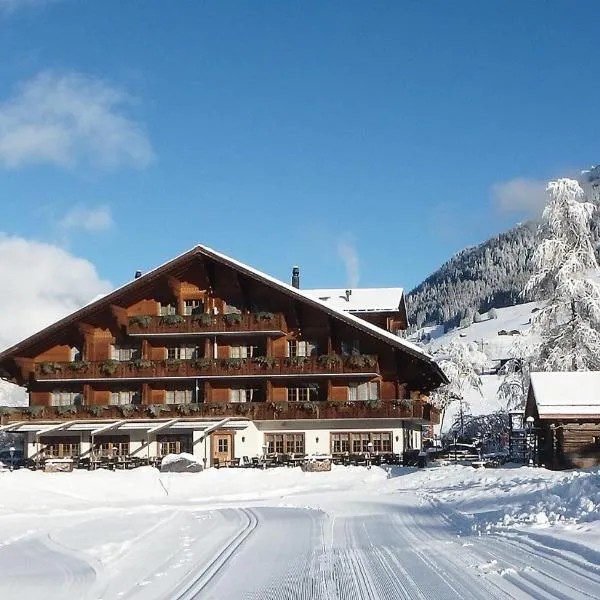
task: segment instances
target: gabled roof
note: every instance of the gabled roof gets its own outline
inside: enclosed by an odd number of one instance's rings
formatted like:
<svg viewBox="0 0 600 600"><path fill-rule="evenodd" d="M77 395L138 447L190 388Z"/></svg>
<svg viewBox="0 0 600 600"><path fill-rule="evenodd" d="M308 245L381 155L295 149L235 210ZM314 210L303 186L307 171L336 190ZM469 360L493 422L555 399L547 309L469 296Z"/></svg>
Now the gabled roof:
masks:
<svg viewBox="0 0 600 600"><path fill-rule="evenodd" d="M0 361L15 355L36 343L41 342L44 338L60 331L63 327L81 321L115 303L121 298L137 289L142 289L155 280L169 273L196 255L200 255L214 260L303 302L322 310L330 315L355 327L429 364L444 384L447 380L442 371L429 355L418 346L379 327L371 324L328 303L315 298L305 291L294 287L206 246L199 245L178 256L73 313L0 353Z"/></svg>
<svg viewBox="0 0 600 600"><path fill-rule="evenodd" d="M547 419L557 417L580 417L593 416L600 419L600 372L532 372L529 393L530 402L534 403L540 419Z"/></svg>
<svg viewBox="0 0 600 600"><path fill-rule="evenodd" d="M400 310L403 298L403 288L350 288L346 289L303 289L302 291L309 296L322 301L345 312L396 312Z"/></svg>

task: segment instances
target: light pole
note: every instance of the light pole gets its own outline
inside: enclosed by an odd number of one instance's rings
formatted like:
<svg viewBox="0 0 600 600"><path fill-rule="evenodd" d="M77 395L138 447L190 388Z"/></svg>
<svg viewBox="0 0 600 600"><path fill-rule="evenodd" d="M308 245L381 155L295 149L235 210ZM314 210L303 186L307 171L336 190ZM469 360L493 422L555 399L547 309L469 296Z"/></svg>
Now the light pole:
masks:
<svg viewBox="0 0 600 600"><path fill-rule="evenodd" d="M534 445L533 428L534 420L533 416L528 416L526 419L527 443L528 455L528 462L529 466L533 466L534 460L534 451L533 453Z"/></svg>
<svg viewBox="0 0 600 600"><path fill-rule="evenodd" d="M9 449L10 461L10 471L13 471L14 459L15 448L12 445Z"/></svg>

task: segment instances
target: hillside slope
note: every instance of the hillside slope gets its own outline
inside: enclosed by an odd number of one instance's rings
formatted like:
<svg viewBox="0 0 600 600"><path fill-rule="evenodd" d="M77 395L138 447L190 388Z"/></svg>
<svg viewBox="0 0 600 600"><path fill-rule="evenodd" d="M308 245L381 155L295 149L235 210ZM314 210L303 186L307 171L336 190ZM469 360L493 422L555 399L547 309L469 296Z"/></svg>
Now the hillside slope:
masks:
<svg viewBox="0 0 600 600"><path fill-rule="evenodd" d="M476 312L485 312L493 307L497 308L511 306L521 301L520 294L531 273L530 259L534 249L538 226L532 222L525 222L475 247L466 249L458 253L411 291L407 297L407 305L409 321L414 327L419 328L425 325L442 324L448 329L458 325L462 318L472 316Z"/></svg>

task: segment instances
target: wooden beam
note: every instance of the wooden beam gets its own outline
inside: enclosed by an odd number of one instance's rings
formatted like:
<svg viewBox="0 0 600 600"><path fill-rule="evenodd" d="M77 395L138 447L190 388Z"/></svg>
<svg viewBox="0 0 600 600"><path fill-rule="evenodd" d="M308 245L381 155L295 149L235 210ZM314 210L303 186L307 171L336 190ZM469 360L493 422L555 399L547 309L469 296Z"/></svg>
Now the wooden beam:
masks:
<svg viewBox="0 0 600 600"><path fill-rule="evenodd" d="M79 422L77 419L72 421L65 421L51 426L36 432L35 431L35 436L38 437L54 431L58 431L68 426Z"/></svg>
<svg viewBox="0 0 600 600"><path fill-rule="evenodd" d="M28 423L25 421L20 421L22 422L18 422L1 426L0 427L0 432L9 431L13 428L18 427L22 425Z"/></svg>
<svg viewBox="0 0 600 600"><path fill-rule="evenodd" d="M204 441L208 435L215 431L219 429L224 425L231 420L231 417L227 417L222 420L204 430L202 435L199 439L198 442Z"/></svg>
<svg viewBox="0 0 600 600"><path fill-rule="evenodd" d="M117 322L120 327L126 327L128 324L128 318L127 309L113 304L111 304L110 309Z"/></svg>
<svg viewBox="0 0 600 600"><path fill-rule="evenodd" d="M125 419L114 422L110 423L101 427L90 432L90 436L93 437L101 433L103 433L112 429L115 429L128 422L129 420Z"/></svg>
<svg viewBox="0 0 600 600"><path fill-rule="evenodd" d="M180 418L175 418L160 424L148 430L147 433L148 435L157 433L157 432L170 427L181 420Z"/></svg>

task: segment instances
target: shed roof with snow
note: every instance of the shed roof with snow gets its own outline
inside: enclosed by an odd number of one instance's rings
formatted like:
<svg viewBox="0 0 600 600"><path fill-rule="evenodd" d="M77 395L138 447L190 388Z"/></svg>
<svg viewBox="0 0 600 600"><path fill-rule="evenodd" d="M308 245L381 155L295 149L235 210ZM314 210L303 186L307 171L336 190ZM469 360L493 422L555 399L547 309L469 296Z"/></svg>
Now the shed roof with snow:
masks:
<svg viewBox="0 0 600 600"><path fill-rule="evenodd" d="M526 415L537 416L542 420L559 419L574 419L594 417L600 419L600 372L592 371L588 372L537 372L531 373L531 381L529 389L526 410Z"/></svg>

